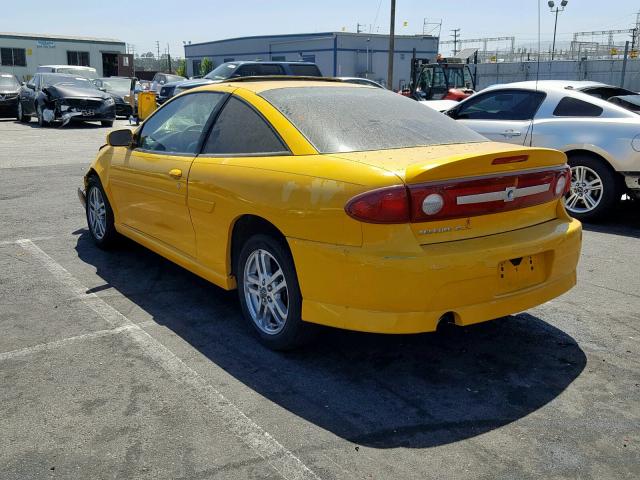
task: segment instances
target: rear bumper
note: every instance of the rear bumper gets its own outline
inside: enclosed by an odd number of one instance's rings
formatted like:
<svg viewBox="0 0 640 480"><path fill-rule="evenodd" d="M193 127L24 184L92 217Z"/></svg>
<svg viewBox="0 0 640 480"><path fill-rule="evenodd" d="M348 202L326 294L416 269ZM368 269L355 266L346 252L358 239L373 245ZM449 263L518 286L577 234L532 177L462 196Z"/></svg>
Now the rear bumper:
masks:
<svg viewBox="0 0 640 480"><path fill-rule="evenodd" d="M576 284L576 269L581 247L581 225L577 220L560 219L527 228L485 237L424 246L414 255L391 256L387 253L369 252L364 248L342 247L289 238L303 297L302 317L307 321L346 329L382 333L413 333L433 331L444 314L451 313L456 324L468 325L497 318L539 305L564 293ZM505 288L499 269L500 264L511 259L531 256L544 257L544 262L536 266L543 270L535 283L519 288Z"/></svg>

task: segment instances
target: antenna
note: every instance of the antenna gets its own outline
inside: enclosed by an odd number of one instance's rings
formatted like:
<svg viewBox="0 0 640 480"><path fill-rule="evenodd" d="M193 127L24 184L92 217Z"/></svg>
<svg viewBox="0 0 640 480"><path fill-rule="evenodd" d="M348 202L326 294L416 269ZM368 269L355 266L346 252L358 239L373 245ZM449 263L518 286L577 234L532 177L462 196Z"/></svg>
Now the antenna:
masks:
<svg viewBox="0 0 640 480"><path fill-rule="evenodd" d="M538 87L540 68L541 43L541 13L540 0L538 0L538 40L537 38L538 46L537 58L536 79L535 88L536 94L538 91ZM534 130L534 117L531 120L531 132L529 140L529 146L532 146ZM535 118L535 112L534 115Z"/></svg>

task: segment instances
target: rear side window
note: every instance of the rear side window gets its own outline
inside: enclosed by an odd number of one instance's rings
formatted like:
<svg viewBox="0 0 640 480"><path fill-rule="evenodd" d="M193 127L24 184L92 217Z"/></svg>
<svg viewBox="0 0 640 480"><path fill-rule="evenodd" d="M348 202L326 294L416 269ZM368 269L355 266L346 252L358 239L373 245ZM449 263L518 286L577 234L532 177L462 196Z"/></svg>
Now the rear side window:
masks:
<svg viewBox="0 0 640 480"><path fill-rule="evenodd" d="M290 64L289 66L291 70L293 75L298 76L316 76L321 77L322 75L319 69L316 65L294 64Z"/></svg>
<svg viewBox="0 0 640 480"><path fill-rule="evenodd" d="M601 107L579 99L571 97L564 97L558 104L554 110L553 115L556 116L583 117L598 117L603 113L603 109Z"/></svg>
<svg viewBox="0 0 640 480"><path fill-rule="evenodd" d="M240 66L232 76L235 77L262 76L265 75L284 75L284 69L279 65L272 64L268 65L260 64L246 64Z"/></svg>
<svg viewBox="0 0 640 480"><path fill-rule="evenodd" d="M259 114L244 102L232 96L219 115L205 144L202 154L261 155L267 155L288 153L288 150L273 130Z"/></svg>
<svg viewBox="0 0 640 480"><path fill-rule="evenodd" d="M277 88L259 93L288 118L291 123L309 140L320 153L350 152L487 141L482 136L444 115L415 101L386 90L352 86L312 87Z"/></svg>
<svg viewBox="0 0 640 480"><path fill-rule="evenodd" d="M478 95L479 96L471 98L462 104L457 110L454 115L455 119L484 120L528 120L532 119L545 96L545 93L540 92L521 90L501 90Z"/></svg>

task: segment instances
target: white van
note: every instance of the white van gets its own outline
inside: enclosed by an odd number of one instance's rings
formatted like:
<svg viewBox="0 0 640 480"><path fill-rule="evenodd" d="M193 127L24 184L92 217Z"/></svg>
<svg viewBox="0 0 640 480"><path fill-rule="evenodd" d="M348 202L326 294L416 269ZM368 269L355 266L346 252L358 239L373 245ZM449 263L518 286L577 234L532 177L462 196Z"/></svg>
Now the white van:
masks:
<svg viewBox="0 0 640 480"><path fill-rule="evenodd" d="M36 72L39 73L61 73L68 74L76 76L81 76L88 79L92 80L98 78L96 69L92 67L69 65L45 65L43 66L38 66Z"/></svg>

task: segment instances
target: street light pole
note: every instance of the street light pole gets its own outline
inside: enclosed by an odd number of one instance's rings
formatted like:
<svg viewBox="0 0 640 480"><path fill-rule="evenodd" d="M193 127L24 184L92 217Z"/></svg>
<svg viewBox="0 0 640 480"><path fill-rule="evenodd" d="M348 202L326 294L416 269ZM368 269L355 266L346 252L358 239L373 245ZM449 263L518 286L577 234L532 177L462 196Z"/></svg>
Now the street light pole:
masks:
<svg viewBox="0 0 640 480"><path fill-rule="evenodd" d="M390 90L393 90L393 74L394 52L394 45L395 37L394 39L395 27L395 8L396 2L395 0L391 0L391 11L389 44L388 61L387 85Z"/></svg>
<svg viewBox="0 0 640 480"><path fill-rule="evenodd" d="M547 2L551 12L555 14L555 18L554 31L552 49L551 56L551 60L554 60L555 53L556 33L557 29L558 13L564 10L567 4L568 4L568 0L562 0L559 7L555 7L555 1L551 0Z"/></svg>

